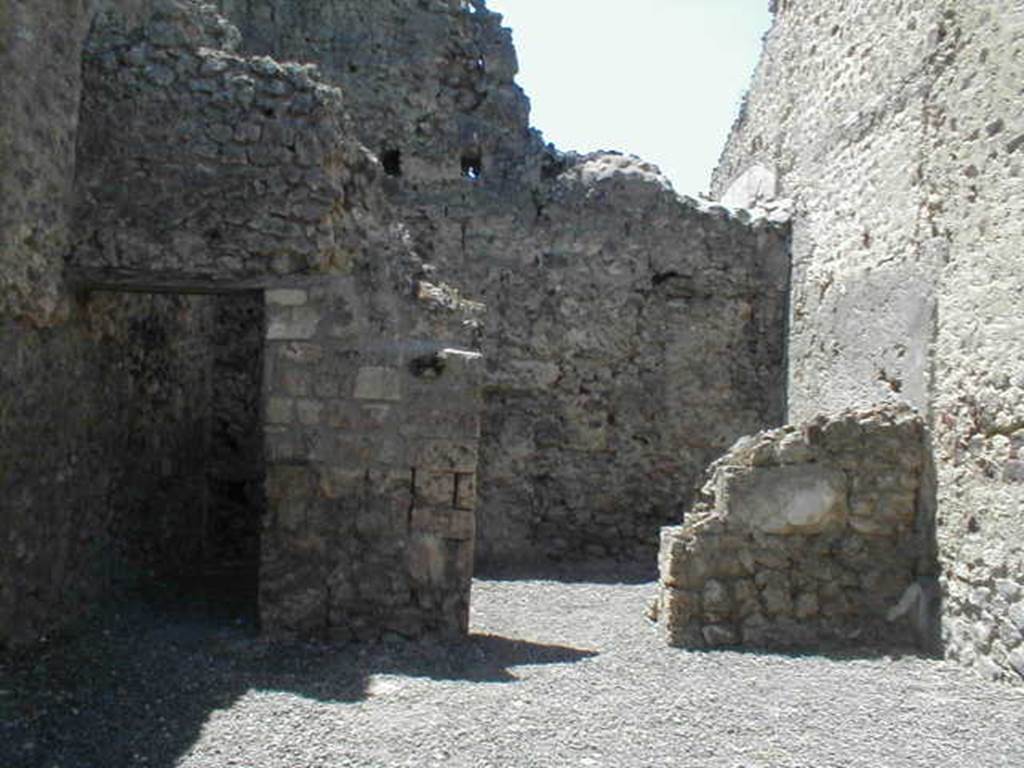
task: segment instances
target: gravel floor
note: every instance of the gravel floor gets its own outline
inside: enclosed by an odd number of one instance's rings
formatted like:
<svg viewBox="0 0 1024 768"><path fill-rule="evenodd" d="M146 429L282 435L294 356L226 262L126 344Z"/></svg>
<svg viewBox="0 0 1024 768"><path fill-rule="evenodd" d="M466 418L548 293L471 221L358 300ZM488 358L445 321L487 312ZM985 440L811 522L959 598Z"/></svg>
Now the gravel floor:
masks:
<svg viewBox="0 0 1024 768"><path fill-rule="evenodd" d="M303 768L315 766L831 766L1024 766L1024 690L980 681L967 671L916 657L871 656L851 658L729 652L695 653L666 648L642 613L654 585L634 580L623 583L595 570L584 583L549 580L478 580L474 587L473 636L455 646L402 643L334 648L304 645L270 645L257 639L249 626L200 616L134 607L103 619L87 634L34 656L0 660L0 767L117 768L136 765L205 768L232 766Z"/></svg>

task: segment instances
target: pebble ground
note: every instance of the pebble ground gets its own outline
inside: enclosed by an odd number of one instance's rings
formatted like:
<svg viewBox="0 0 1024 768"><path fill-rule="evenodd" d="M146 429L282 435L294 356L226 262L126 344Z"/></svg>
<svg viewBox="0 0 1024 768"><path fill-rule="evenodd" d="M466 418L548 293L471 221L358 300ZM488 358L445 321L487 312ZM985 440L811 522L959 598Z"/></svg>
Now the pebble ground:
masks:
<svg viewBox="0 0 1024 768"><path fill-rule="evenodd" d="M471 638L457 645L388 643L371 646L274 645L260 640L249 625L193 611L122 607L73 640L53 645L34 655L0 657L0 766L7 768L119 768L123 766L293 768L353 766L546 766L903 767L1024 766L1024 689L983 681L970 672L935 660L879 653L854 656L793 655L728 651L690 652L667 648L643 613L655 585L607 569L567 579L480 579L474 584Z"/></svg>

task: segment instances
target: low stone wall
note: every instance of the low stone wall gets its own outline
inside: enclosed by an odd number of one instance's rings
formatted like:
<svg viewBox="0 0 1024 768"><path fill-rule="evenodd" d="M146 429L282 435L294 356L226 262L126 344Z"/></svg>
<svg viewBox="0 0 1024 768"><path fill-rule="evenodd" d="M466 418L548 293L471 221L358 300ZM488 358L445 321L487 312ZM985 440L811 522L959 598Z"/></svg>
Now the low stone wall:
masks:
<svg viewBox="0 0 1024 768"><path fill-rule="evenodd" d="M800 427L788 426L742 439L709 469L701 499L681 526L663 528L659 558L660 580L657 613L669 644L690 647L741 645L758 647L795 646L856 642L860 646L883 643L930 645L929 617L933 578L928 472L923 421L906 408L877 408L818 418Z"/></svg>

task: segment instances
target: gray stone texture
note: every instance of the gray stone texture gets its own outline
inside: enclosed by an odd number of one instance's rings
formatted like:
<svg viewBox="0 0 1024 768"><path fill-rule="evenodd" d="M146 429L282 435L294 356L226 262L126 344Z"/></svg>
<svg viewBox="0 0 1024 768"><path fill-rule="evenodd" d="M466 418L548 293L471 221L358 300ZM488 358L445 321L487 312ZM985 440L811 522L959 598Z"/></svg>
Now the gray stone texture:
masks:
<svg viewBox="0 0 1024 768"><path fill-rule="evenodd" d="M64 16L56 3L2 5L4 91L18 106L0 117L5 144L19 159L0 170L4 192L0 225L4 370L0 382L0 454L4 556L0 562L0 643L30 642L73 621L120 582L130 586L176 571L252 557L259 539L261 615L267 632L343 637L465 632L472 564L479 400L478 357L462 351L477 332L479 305L466 301L411 250L410 237L382 195L378 162L350 133L337 88L317 80L313 67L237 55L238 32L209 5L189 0L142 3L90 3Z"/></svg>
<svg viewBox="0 0 1024 768"><path fill-rule="evenodd" d="M901 644L934 648L934 551L929 542L931 509L923 493L929 475L923 420L907 408L878 408L847 413L744 437L709 468L701 495L682 525L662 528L659 558L660 582L655 610L668 643L692 648L737 645L760 647Z"/></svg>
<svg viewBox="0 0 1024 768"><path fill-rule="evenodd" d="M30 642L83 615L113 588L181 572L194 563L205 540L206 471L212 459L206 417L210 411L217 316L213 298L98 293L75 307L71 324L50 330L32 331L6 320L0 331L0 493L0 529L3 537L0 567L0 640L11 643Z"/></svg>
<svg viewBox="0 0 1024 768"><path fill-rule="evenodd" d="M244 32L242 48L247 53L315 61L325 79L340 86L357 136L379 155L388 177L384 188L407 226L417 254L456 277L465 292L487 304L480 343L486 364L479 484L478 559L483 566L604 556L654 557L658 527L676 519L703 467L743 434L783 422L783 342L789 270L785 223L679 197L654 167L630 156L607 153L581 157L546 147L528 124L528 101L512 80L518 67L509 34L483 3L455 0L363 2L351 1L222 0L220 6Z"/></svg>
<svg viewBox="0 0 1024 768"><path fill-rule="evenodd" d="M780 4L754 82L715 175L714 190L721 195L754 163L776 172L779 195L795 199L788 387L790 420L854 404L903 399L928 414L936 475L937 537L942 573L945 653L989 676L1019 681L1020 626L1013 621L1024 573L1024 489L1017 451L1022 440L1021 299L1020 256L1024 199L1020 193L1024 119L1018 87L1023 75L1018 39L1024 26L1024 7L1011 0L917 0L895 4L878 0L853 4L838 1Z"/></svg>
<svg viewBox="0 0 1024 768"><path fill-rule="evenodd" d="M261 616L264 630L275 635L316 636L336 641L376 639L386 632L409 637L462 634L467 631L475 529L475 480L478 454L481 362L479 356L441 345L450 312L426 297L419 327L408 327L403 299L361 274L355 277L320 278L265 292L268 332L264 368L265 436L268 511L263 528L260 582Z"/></svg>

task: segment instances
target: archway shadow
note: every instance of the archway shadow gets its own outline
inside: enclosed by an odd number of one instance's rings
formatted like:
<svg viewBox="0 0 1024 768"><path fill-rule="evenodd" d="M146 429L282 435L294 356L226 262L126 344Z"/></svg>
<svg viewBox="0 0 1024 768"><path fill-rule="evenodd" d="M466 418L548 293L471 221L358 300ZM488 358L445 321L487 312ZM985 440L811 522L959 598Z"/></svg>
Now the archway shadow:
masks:
<svg viewBox="0 0 1024 768"><path fill-rule="evenodd" d="M0 654L0 765L9 768L66 765L78 768L142 765L171 768L194 745L212 711L229 708L251 691L281 691L327 703L357 703L375 694L370 683L375 674L462 681L478 684L515 683L514 666L573 663L597 654L593 651L481 634L450 642L403 642L334 646L305 643L273 643L260 639L251 620L240 619L231 624L205 610L168 611L137 602L117 605L74 637L35 649L32 653Z"/></svg>

